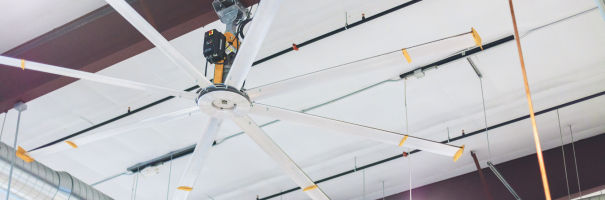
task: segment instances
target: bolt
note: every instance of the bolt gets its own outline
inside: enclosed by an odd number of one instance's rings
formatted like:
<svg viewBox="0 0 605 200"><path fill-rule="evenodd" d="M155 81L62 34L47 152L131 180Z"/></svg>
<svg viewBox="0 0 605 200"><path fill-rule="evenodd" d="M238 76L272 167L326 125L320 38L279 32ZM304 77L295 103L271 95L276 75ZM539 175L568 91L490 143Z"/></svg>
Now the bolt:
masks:
<svg viewBox="0 0 605 200"><path fill-rule="evenodd" d="M224 104L228 104L228 101L226 100L221 100L221 103Z"/></svg>

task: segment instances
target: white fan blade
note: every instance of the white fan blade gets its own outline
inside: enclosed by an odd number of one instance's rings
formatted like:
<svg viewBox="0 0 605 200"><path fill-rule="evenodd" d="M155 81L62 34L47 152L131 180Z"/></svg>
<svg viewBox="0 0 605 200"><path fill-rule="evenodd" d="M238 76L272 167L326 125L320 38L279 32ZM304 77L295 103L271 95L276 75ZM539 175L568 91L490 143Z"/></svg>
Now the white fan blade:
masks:
<svg viewBox="0 0 605 200"><path fill-rule="evenodd" d="M211 118L204 132L201 136L195 147L193 154L189 158L186 168L181 177L177 186L177 189L173 195L173 200L186 200L190 192L194 189L193 187L203 168L204 162L208 155L210 149L219 130L222 120L217 118Z"/></svg>
<svg viewBox="0 0 605 200"><path fill-rule="evenodd" d="M320 199L325 200L329 198L305 173L271 138L251 119L247 116L234 116L233 121L264 151L273 159L277 162L277 163L290 177L311 199L318 200Z"/></svg>
<svg viewBox="0 0 605 200"><path fill-rule="evenodd" d="M246 91L249 97L253 100L261 100L279 94L284 94L295 91L299 91L299 89L325 82L335 81L344 77L349 77L365 73L369 71L383 70L387 73L377 73L374 78L379 81L395 78L405 70L400 63L405 63L402 52L398 50L394 52L385 54L399 54L400 60L395 60L396 64L389 66L383 66L379 64L361 64L355 65L354 63L372 59L381 62L382 57L373 56L322 69L317 71L311 72L271 83L248 89ZM471 33L461 35L414 47L407 50L412 57L412 64L418 66L431 63L436 59L448 56L463 49L476 46Z"/></svg>
<svg viewBox="0 0 605 200"><path fill-rule="evenodd" d="M164 95L172 96L194 100L197 98L197 94L189 92L158 86L138 82L122 79L102 75L98 74L61 67L41 63L8 57L4 56L0 56L0 64L12 67L31 70L69 77L86 80L122 87L152 92Z"/></svg>
<svg viewBox="0 0 605 200"><path fill-rule="evenodd" d="M268 117L276 118L283 121L287 121L339 131L343 133L362 137L389 144L403 146L452 157L455 162L463 152L464 146L460 147L429 140L408 135L401 134L391 131L379 129L371 127L323 117L266 105L255 103L251 110L251 114L256 114Z"/></svg>
<svg viewBox="0 0 605 200"><path fill-rule="evenodd" d="M176 120L194 113L200 112L199 107L195 106L196 107L191 107L149 118L129 123L118 127L105 130L88 135L68 140L64 142L57 143L50 146L29 152L29 154L35 157L43 156L52 154L71 149L78 148L85 145L95 142L103 140L108 138L117 136L121 134L127 133L133 130L149 127L156 124Z"/></svg>
<svg viewBox="0 0 605 200"><path fill-rule="evenodd" d="M241 47L238 51L226 80L226 84L241 90L241 88L249 72L266 35L268 32L272 22L282 0L263 0L260 4L255 14L248 31L247 32L245 40L242 42Z"/></svg>
<svg viewBox="0 0 605 200"><path fill-rule="evenodd" d="M104 0L112 7L132 25L175 64L188 72L188 73L196 82L201 88L205 88L213 84L188 60L179 52L155 29L136 11L126 2L123 0Z"/></svg>

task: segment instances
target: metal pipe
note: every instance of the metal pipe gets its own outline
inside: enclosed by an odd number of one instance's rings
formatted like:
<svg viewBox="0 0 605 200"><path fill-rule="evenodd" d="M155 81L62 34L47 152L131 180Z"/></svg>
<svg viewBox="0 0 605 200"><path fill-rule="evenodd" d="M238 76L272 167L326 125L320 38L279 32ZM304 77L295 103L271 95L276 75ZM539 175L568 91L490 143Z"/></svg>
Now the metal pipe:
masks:
<svg viewBox="0 0 605 200"><path fill-rule="evenodd" d="M112 200L112 198L95 189L91 186L70 175L69 173L56 171L49 168L36 161L30 162L29 163L15 157L15 150L5 143L0 143L0 192L7 191L7 197L10 193L11 199L64 200ZM8 191L8 180L10 163L14 159L13 176L11 182L12 187Z"/></svg>
<svg viewBox="0 0 605 200"><path fill-rule="evenodd" d="M27 109L27 105L22 102L17 102L19 103L15 104L14 109L18 111L18 115L17 120L15 133L13 145L13 152L15 152L16 147L18 139L19 127L22 112L26 110ZM15 157L13 157L10 161L10 166L8 178L7 190L6 200L9 200L11 188L11 184L13 175L13 171L15 162Z"/></svg>
<svg viewBox="0 0 605 200"><path fill-rule="evenodd" d="M472 151L470 152L473 159L482 183L485 194L489 200L494 200L489 189L489 187L482 170L476 155L475 152Z"/></svg>
<svg viewBox="0 0 605 200"><path fill-rule="evenodd" d="M521 199L514 190L508 183L505 179L499 172L492 163L488 161L487 163L489 167L492 171L503 184L509 191L513 195L515 199L520 200L522 200Z"/></svg>
<svg viewBox="0 0 605 200"><path fill-rule="evenodd" d="M520 62L521 66L522 73L524 80L525 91L527 100L532 128L533 136L540 170L542 182L546 200L551 200L551 197L549 185L545 167L539 135L537 127L531 95L529 84L524 61L524 58L520 41L512 0L509 0L510 11L512 19L517 48Z"/></svg>

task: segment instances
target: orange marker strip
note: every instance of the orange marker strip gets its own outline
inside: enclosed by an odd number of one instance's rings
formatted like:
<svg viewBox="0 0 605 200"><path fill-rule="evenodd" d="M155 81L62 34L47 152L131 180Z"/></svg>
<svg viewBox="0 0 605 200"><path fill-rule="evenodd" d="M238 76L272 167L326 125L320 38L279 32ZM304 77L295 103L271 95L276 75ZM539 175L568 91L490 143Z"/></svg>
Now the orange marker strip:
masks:
<svg viewBox="0 0 605 200"><path fill-rule="evenodd" d="M307 187L303 189L304 192L309 191L315 189L319 188L318 187L317 185L313 185L308 187Z"/></svg>
<svg viewBox="0 0 605 200"><path fill-rule="evenodd" d="M21 59L21 67L23 71L25 68L25 60L23 59Z"/></svg>
<svg viewBox="0 0 605 200"><path fill-rule="evenodd" d="M184 186L180 186L176 188L179 190L186 191L191 191L194 189L192 187Z"/></svg>
<svg viewBox="0 0 605 200"><path fill-rule="evenodd" d="M409 135L405 135L400 142L398 146L403 146L404 142L407 140L408 136Z"/></svg>
<svg viewBox="0 0 605 200"><path fill-rule="evenodd" d="M483 50L482 44L482 40L477 31L475 30L477 29L472 28L471 31L473 38L477 46L478 46Z"/></svg>
<svg viewBox="0 0 605 200"><path fill-rule="evenodd" d="M412 62L411 58L406 49L402 49L402 52L407 62L410 63Z"/></svg>
<svg viewBox="0 0 605 200"><path fill-rule="evenodd" d="M73 148L78 148L78 147L74 142L70 141L65 141L65 143L66 143Z"/></svg>

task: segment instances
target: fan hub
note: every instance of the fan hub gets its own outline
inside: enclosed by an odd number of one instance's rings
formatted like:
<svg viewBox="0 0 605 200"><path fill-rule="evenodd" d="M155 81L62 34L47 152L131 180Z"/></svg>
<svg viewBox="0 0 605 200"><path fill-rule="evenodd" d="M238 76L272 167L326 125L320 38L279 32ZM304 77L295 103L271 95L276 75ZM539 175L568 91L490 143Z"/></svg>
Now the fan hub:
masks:
<svg viewBox="0 0 605 200"><path fill-rule="evenodd" d="M218 84L201 90L197 99L197 103L200 107L202 111L212 116L219 117L227 116L235 114L244 114L248 112L251 107L251 103L246 93L240 91L233 87L221 84Z"/></svg>

